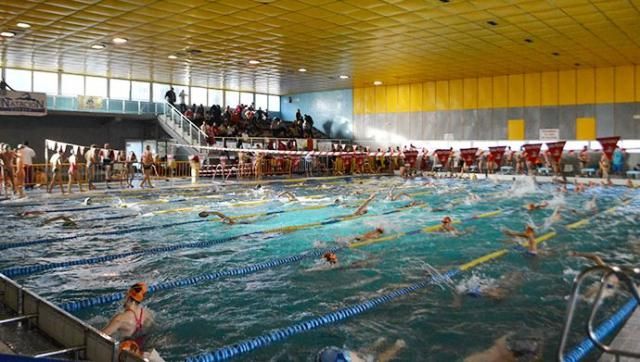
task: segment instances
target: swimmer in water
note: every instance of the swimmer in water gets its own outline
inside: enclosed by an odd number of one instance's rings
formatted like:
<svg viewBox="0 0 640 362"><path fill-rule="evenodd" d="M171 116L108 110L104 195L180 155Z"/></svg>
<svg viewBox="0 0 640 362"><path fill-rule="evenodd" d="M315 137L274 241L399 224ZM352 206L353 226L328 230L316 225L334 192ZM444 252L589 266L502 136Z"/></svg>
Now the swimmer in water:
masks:
<svg viewBox="0 0 640 362"><path fill-rule="evenodd" d="M635 185L634 185L632 180L631 179L627 179L626 186L629 188L633 188L631 189L635 188Z"/></svg>
<svg viewBox="0 0 640 362"><path fill-rule="evenodd" d="M44 226L53 222L62 220L63 222L62 226L65 228L74 228L78 227L78 224L71 218L67 216L64 215L58 216L52 218L46 219L43 223Z"/></svg>
<svg viewBox="0 0 640 362"><path fill-rule="evenodd" d="M393 345L383 350L381 346L385 343L386 339L380 338L374 345L372 350L357 351L353 351L342 348L334 347L326 347L319 351L314 361L317 362L364 362L369 361L384 362L388 362L396 359L397 354L406 347L405 341L401 339L397 340Z"/></svg>
<svg viewBox="0 0 640 362"><path fill-rule="evenodd" d="M536 256L537 254L537 247L535 231L533 226L527 225L525 228L524 232L520 233L510 230L503 230L504 234L511 237L523 238L527 240L528 247L527 248L527 252L529 255Z"/></svg>
<svg viewBox="0 0 640 362"><path fill-rule="evenodd" d="M231 218L220 212L214 211L203 211L198 214L201 218L205 218L211 215L218 216L224 224L225 223L231 225L236 224L236 221Z"/></svg>
<svg viewBox="0 0 640 362"><path fill-rule="evenodd" d="M359 216L366 214L368 210L367 209L368 204L375 198L376 194L375 192L371 194L363 203L352 215Z"/></svg>
<svg viewBox="0 0 640 362"><path fill-rule="evenodd" d="M27 211L19 213L18 212L17 216L22 217L33 217L42 215L46 213L45 211Z"/></svg>
<svg viewBox="0 0 640 362"><path fill-rule="evenodd" d="M370 231L359 236L357 236L352 240L357 241L361 241L373 239L380 237L384 232L384 230L382 227L378 227L372 231Z"/></svg>
<svg viewBox="0 0 640 362"><path fill-rule="evenodd" d="M594 253L587 253L577 252L573 251L568 253L569 256L576 257L580 257L588 259L594 262L596 265L604 267L609 267L609 265L603 261L603 259L598 255ZM615 274L611 274L606 281L606 288L604 291L603 298L607 298L615 294L615 289L619 283L619 278ZM585 291L584 295L584 299L588 301L594 301L597 296L600 287L599 283L595 283Z"/></svg>
<svg viewBox="0 0 640 362"><path fill-rule="evenodd" d="M545 208L549 205L548 202L544 201L544 202L538 204L534 203L530 203L526 205L525 204L525 208L529 211L532 211Z"/></svg>
<svg viewBox="0 0 640 362"><path fill-rule="evenodd" d="M335 252L327 252L323 254L322 258L326 260L325 261L331 265L336 265L338 262L338 258Z"/></svg>
<svg viewBox="0 0 640 362"><path fill-rule="evenodd" d="M87 206L92 205L92 203L93 203L91 198L89 197L88 197L83 200L82 205Z"/></svg>
<svg viewBox="0 0 640 362"><path fill-rule="evenodd" d="M442 220L439 229L436 231L441 232L448 232L453 234L457 234L457 229L452 225L452 221L451 217L447 216L445 216Z"/></svg>
<svg viewBox="0 0 640 362"><path fill-rule="evenodd" d="M279 194L278 197L279 198L286 196L287 197L289 202L293 202L298 201L298 200L294 194L288 191L286 191Z"/></svg>
<svg viewBox="0 0 640 362"><path fill-rule="evenodd" d="M511 333L503 336L496 340L493 346L487 350L475 353L465 358L463 362L506 362L529 361L536 361L540 360L542 351L542 339L537 337L522 337L523 333Z"/></svg>
<svg viewBox="0 0 640 362"><path fill-rule="evenodd" d="M502 276L493 285L485 287L476 287L468 288L464 291L466 295L473 297L482 297L494 300L495 301L501 301L514 294L513 293L516 288L523 283L524 277L523 272L512 272Z"/></svg>

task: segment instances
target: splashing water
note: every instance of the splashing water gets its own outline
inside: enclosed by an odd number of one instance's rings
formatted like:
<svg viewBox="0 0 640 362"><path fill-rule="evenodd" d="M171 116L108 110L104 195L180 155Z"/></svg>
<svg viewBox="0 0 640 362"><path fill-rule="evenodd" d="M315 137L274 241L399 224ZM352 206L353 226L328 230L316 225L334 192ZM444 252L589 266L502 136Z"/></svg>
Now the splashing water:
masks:
<svg viewBox="0 0 640 362"><path fill-rule="evenodd" d="M529 193L533 193L537 192L537 188L534 179L531 177L526 177L524 178L516 179L513 183L510 190L509 189L509 194L513 196L521 196Z"/></svg>

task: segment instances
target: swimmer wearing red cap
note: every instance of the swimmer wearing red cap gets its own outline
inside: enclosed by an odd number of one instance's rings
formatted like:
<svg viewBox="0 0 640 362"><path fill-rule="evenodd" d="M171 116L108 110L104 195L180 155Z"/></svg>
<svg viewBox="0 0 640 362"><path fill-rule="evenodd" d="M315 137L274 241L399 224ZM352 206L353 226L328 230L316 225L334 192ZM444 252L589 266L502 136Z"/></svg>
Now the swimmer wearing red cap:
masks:
<svg viewBox="0 0 640 362"><path fill-rule="evenodd" d="M102 328L102 332L111 336L116 334L122 339L121 350L125 349L132 353L141 355L144 347L145 332L153 322L153 318L152 313L141 305L148 290L147 286L144 282L139 282L130 287L126 294L123 310L114 316L106 327Z"/></svg>

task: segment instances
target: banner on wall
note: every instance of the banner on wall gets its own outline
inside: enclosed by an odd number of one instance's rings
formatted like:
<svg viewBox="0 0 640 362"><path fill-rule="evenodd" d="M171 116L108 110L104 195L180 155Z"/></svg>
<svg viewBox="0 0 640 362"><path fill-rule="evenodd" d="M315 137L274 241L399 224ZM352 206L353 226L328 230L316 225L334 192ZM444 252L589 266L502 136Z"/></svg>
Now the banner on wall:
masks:
<svg viewBox="0 0 640 362"><path fill-rule="evenodd" d="M504 155L506 148L506 146L492 146L494 147L489 147L489 151L493 159L496 164L500 165Z"/></svg>
<svg viewBox="0 0 640 362"><path fill-rule="evenodd" d="M414 167L416 163L419 151L412 149L409 150L407 150L403 151L403 152L405 159L405 163L409 164L412 167Z"/></svg>
<svg viewBox="0 0 640 362"><path fill-rule="evenodd" d="M46 103L46 94L44 93L25 92L15 91L2 91L0 94L0 115L10 115L33 116L44 116L47 114Z"/></svg>
<svg viewBox="0 0 640 362"><path fill-rule="evenodd" d="M473 164L476 158L478 148L467 148L463 149L460 149L461 158L463 159L467 167Z"/></svg>
<svg viewBox="0 0 640 362"><path fill-rule="evenodd" d="M560 134L559 129L555 128L551 128L549 129L539 129L539 139L543 141L554 141L560 139Z"/></svg>
<svg viewBox="0 0 640 362"><path fill-rule="evenodd" d="M78 104L78 110L98 110L103 109L103 98L96 96L77 96Z"/></svg>
<svg viewBox="0 0 640 362"><path fill-rule="evenodd" d="M435 153L438 160L443 167L446 166L446 165L451 153L451 149L439 149L434 152Z"/></svg>
<svg viewBox="0 0 640 362"><path fill-rule="evenodd" d="M561 142L546 143L550 155L555 162L559 162L562 156L563 149L566 143L566 141L559 141Z"/></svg>
<svg viewBox="0 0 640 362"><path fill-rule="evenodd" d="M526 158L528 162L535 163L539 155L542 144L527 144L523 146L526 154Z"/></svg>
<svg viewBox="0 0 640 362"><path fill-rule="evenodd" d="M607 137L597 138L603 149L604 154L606 155L609 160L613 159L612 158L612 155L615 150L617 146L617 144L620 138L619 136L614 136L612 137Z"/></svg>

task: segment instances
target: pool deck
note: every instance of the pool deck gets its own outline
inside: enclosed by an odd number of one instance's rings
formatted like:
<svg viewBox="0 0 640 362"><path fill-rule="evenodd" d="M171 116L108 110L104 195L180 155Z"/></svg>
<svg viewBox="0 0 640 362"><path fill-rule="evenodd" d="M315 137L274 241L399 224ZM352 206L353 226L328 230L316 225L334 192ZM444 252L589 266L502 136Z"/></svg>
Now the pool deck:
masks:
<svg viewBox="0 0 640 362"><path fill-rule="evenodd" d="M611 344L611 348L633 352L640 353L640 309L636 309L616 336ZM604 362L615 362L616 360L614 355L605 353L600 357L599 361ZM639 361L640 359L628 357L621 357L619 361L624 362Z"/></svg>

